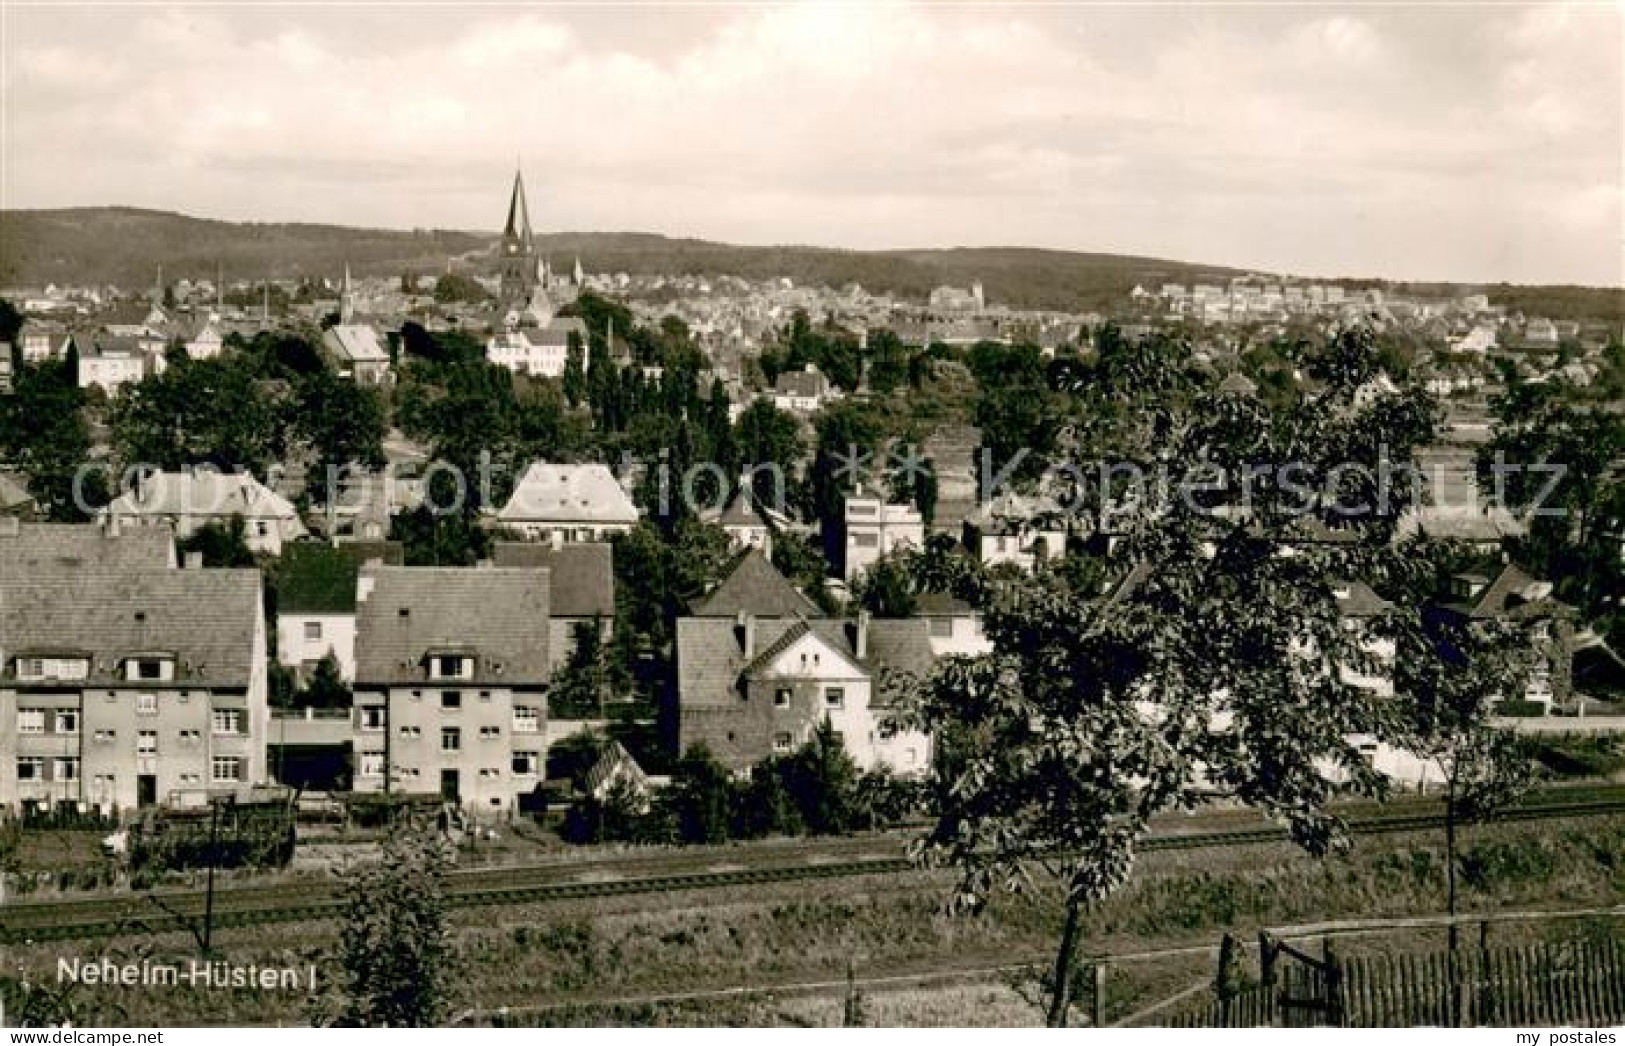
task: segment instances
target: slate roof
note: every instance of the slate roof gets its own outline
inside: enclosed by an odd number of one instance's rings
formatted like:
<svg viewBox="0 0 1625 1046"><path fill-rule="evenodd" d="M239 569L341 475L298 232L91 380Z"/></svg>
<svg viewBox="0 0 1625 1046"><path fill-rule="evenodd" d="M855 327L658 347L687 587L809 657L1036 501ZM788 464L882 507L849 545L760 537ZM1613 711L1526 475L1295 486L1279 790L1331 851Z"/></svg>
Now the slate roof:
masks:
<svg viewBox="0 0 1625 1046"><path fill-rule="evenodd" d="M774 389L776 395L804 398L817 398L825 395L830 387L826 377L813 365L809 365L805 369L782 372L776 378Z"/></svg>
<svg viewBox="0 0 1625 1046"><path fill-rule="evenodd" d="M240 515L247 519L275 519L285 521L293 531L303 533L303 527L291 502L262 484L250 474L198 470L182 472L154 472L143 477L139 490L132 490L113 501L106 510L121 516L181 516L196 515L225 517Z"/></svg>
<svg viewBox="0 0 1625 1046"><path fill-rule="evenodd" d="M330 328L324 335L324 341L332 352L341 359L354 363L388 363L389 356L375 328L363 324L341 324Z"/></svg>
<svg viewBox="0 0 1625 1046"><path fill-rule="evenodd" d="M108 574L137 569L160 570L173 567L176 563L173 529L166 524L121 526L116 537L109 537L106 528L95 524L18 523L15 532L0 524L0 578L49 571L84 569L99 574Z"/></svg>
<svg viewBox="0 0 1625 1046"><path fill-rule="evenodd" d="M1567 611L1568 607L1551 597L1552 583L1537 580L1513 564L1507 564L1494 579L1475 596L1468 600L1447 604L1446 609L1465 616L1478 619L1505 617L1520 618L1543 616Z"/></svg>
<svg viewBox="0 0 1625 1046"><path fill-rule="evenodd" d="M856 621L837 619L770 619L755 622L755 656L746 661L739 625L727 618L678 618L677 645L679 700L686 707L727 706L738 700L740 678L753 671L762 671L778 654L809 632L849 660L860 666L872 679L886 671L901 671L924 675L933 663L928 622L920 618L870 620L866 658L857 659L855 649ZM873 690L872 702L877 708L884 701L879 687Z"/></svg>
<svg viewBox="0 0 1625 1046"><path fill-rule="evenodd" d="M127 571L103 568L41 571L21 576L0 577L0 648L8 659L34 651L81 652L91 657L91 671L84 685L107 685L119 681L120 659L139 653L165 652L176 657L175 686L247 687L255 667L255 629L261 615L261 576L255 569L142 569ZM12 675L15 666L8 660L4 671Z"/></svg>
<svg viewBox="0 0 1625 1046"><path fill-rule="evenodd" d="M498 520L509 522L533 521L599 523L636 523L639 517L637 508L606 465L598 464L574 465L533 462L517 484L509 501L498 513Z"/></svg>
<svg viewBox="0 0 1625 1046"><path fill-rule="evenodd" d="M366 567L361 576L371 582L371 591L357 604L356 677L359 684L410 684L427 680L426 654L434 649L472 648L476 662L474 683L508 686L543 686L549 678L549 577L544 571L493 568Z"/></svg>
<svg viewBox="0 0 1625 1046"><path fill-rule="evenodd" d="M821 613L817 606L784 577L758 549L751 548L738 557L728 575L713 591L696 601L689 611L695 617L723 617L732 619L743 613L765 618L819 617Z"/></svg>
<svg viewBox="0 0 1625 1046"><path fill-rule="evenodd" d="M284 613L319 614L354 614L357 605L356 582L362 566L370 560L379 560L382 564L400 566L404 561L404 548L399 542L348 542L335 546L326 542L302 541L286 545L276 571L277 609Z"/></svg>
<svg viewBox="0 0 1625 1046"><path fill-rule="evenodd" d="M549 544L526 542L496 542L493 549L493 560L496 567L550 570L550 612L554 617L569 618L613 617L615 612L615 589L611 544L600 542L568 543L556 549Z"/></svg>
<svg viewBox="0 0 1625 1046"><path fill-rule="evenodd" d="M1340 614L1348 618L1358 618L1373 617L1391 609L1393 604L1379 595L1365 583L1356 581L1333 582L1333 589L1337 594L1337 601Z"/></svg>

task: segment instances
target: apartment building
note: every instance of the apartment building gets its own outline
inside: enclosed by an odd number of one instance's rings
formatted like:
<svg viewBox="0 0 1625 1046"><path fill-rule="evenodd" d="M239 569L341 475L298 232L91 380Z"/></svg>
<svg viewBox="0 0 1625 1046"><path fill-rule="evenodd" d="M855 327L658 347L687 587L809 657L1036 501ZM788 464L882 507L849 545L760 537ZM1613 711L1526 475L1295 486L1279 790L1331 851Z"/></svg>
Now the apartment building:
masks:
<svg viewBox="0 0 1625 1046"><path fill-rule="evenodd" d="M365 792L436 793L474 813L505 815L518 809L521 796L533 793L545 776L546 689L551 670L549 651L550 576L546 570L490 568L479 569L367 566L358 579L355 702L355 790Z"/></svg>
<svg viewBox="0 0 1625 1046"><path fill-rule="evenodd" d="M912 506L888 503L880 498L853 496L846 499L844 509L844 552L843 577L851 582L881 558L903 547L923 548L926 528L921 514Z"/></svg>
<svg viewBox="0 0 1625 1046"><path fill-rule="evenodd" d="M267 779L265 748L267 732L266 631L259 571L150 568L120 569L115 562L0 573L0 808L16 810L25 804L119 811L155 805L189 806Z"/></svg>

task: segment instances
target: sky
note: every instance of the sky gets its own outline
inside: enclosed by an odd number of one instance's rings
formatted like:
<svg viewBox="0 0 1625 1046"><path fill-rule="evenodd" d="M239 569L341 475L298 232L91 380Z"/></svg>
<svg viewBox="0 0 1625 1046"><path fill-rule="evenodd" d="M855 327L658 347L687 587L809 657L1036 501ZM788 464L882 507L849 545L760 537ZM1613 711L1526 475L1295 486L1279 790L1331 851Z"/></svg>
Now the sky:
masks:
<svg viewBox="0 0 1625 1046"><path fill-rule="evenodd" d="M859 248L1013 245L1136 254L1305 275L1625 285L1625 6L1482 5L706 5L364 4L25 5L0 0L0 208L126 204L223 219L497 230L516 163L522 166L537 231L642 231L750 244L795 243Z"/></svg>

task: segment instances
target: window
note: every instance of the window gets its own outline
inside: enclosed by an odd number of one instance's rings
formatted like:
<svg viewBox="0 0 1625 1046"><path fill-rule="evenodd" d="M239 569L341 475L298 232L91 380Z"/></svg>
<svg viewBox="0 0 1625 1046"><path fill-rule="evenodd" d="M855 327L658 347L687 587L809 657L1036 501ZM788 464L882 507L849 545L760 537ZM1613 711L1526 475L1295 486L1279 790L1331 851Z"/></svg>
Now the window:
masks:
<svg viewBox="0 0 1625 1046"><path fill-rule="evenodd" d="M479 691L479 700L482 702L490 702L493 696L489 690Z"/></svg>
<svg viewBox="0 0 1625 1046"><path fill-rule="evenodd" d="M383 752L362 752L359 757L359 776L366 777L382 777L385 769L385 757Z"/></svg>
<svg viewBox="0 0 1625 1046"><path fill-rule="evenodd" d="M497 726L482 726L480 729L480 736L482 740L495 740L499 739L501 735L501 729Z"/></svg>
<svg viewBox="0 0 1625 1046"><path fill-rule="evenodd" d="M158 736L156 730L138 730L136 751L138 756L156 756L158 748Z"/></svg>
<svg viewBox="0 0 1625 1046"><path fill-rule="evenodd" d="M43 678L45 673L44 660L40 658L20 658L17 664L17 674L20 679L29 680L35 680Z"/></svg>
<svg viewBox="0 0 1625 1046"><path fill-rule="evenodd" d="M517 776L535 776L538 772L540 761L539 753L531 750L514 751L512 758L512 773Z"/></svg>
<svg viewBox="0 0 1625 1046"><path fill-rule="evenodd" d="M212 733L217 736L238 735L242 733L243 717L242 709L214 709L211 714L211 723Z"/></svg>
<svg viewBox="0 0 1625 1046"><path fill-rule="evenodd" d="M421 727L413 725L402 725L399 730L400 736L404 739L417 739L421 738Z"/></svg>
<svg viewBox="0 0 1625 1046"><path fill-rule="evenodd" d="M384 706L370 705L360 707L359 711L360 719L360 728L364 731L379 731L384 729L386 724L386 710Z"/></svg>
<svg viewBox="0 0 1625 1046"><path fill-rule="evenodd" d="M461 709L462 705L462 695L460 691L442 691L440 695L440 702L442 710L449 711L455 711Z"/></svg>
<svg viewBox="0 0 1625 1046"><path fill-rule="evenodd" d="M318 641L323 638L322 631L322 622L311 621L305 622L303 627L305 639L311 641Z"/></svg>
<svg viewBox="0 0 1625 1046"><path fill-rule="evenodd" d="M55 717L55 732L61 734L79 734L79 713L75 710L58 710Z"/></svg>
<svg viewBox="0 0 1625 1046"><path fill-rule="evenodd" d="M111 792L116 789L116 775L112 774L97 774L93 780L96 791L103 794Z"/></svg>
<svg viewBox="0 0 1625 1046"><path fill-rule="evenodd" d="M44 781L44 757L19 757L16 763L18 782L31 781Z"/></svg>
<svg viewBox="0 0 1625 1046"><path fill-rule="evenodd" d="M499 768L481 768L479 772L479 777L483 779L497 779L501 777L501 773Z"/></svg>
<svg viewBox="0 0 1625 1046"><path fill-rule="evenodd" d="M116 741L116 730L110 729L100 729L95 731L94 736L94 741L99 744L110 744Z"/></svg>
<svg viewBox="0 0 1625 1046"><path fill-rule="evenodd" d="M80 760L76 757L56 757L53 762L53 776L56 781L69 782L79 780Z"/></svg>
<svg viewBox="0 0 1625 1046"><path fill-rule="evenodd" d="M779 732L774 735L773 742L773 749L777 752L787 752L791 749L792 741L792 737L790 733L786 732Z"/></svg>
<svg viewBox="0 0 1625 1046"><path fill-rule="evenodd" d="M157 715L157 694L149 692L136 694L136 712L141 715Z"/></svg>
<svg viewBox="0 0 1625 1046"><path fill-rule="evenodd" d="M17 713L17 733L22 734L44 734L45 718L45 712L41 709L19 709Z"/></svg>
<svg viewBox="0 0 1625 1046"><path fill-rule="evenodd" d="M200 730L196 729L184 729L179 732L179 739L182 746L193 747L201 744L202 738L202 734Z"/></svg>
<svg viewBox="0 0 1625 1046"><path fill-rule="evenodd" d="M201 783L201 779L200 775L194 772L184 772L180 774L180 782L183 784L197 784Z"/></svg>
<svg viewBox="0 0 1625 1046"><path fill-rule="evenodd" d="M862 548L874 548L878 547L878 534L860 532L852 534L852 542L855 547Z"/></svg>
<svg viewBox="0 0 1625 1046"><path fill-rule="evenodd" d="M242 758L233 756L216 756L211 759L211 781L216 782L237 782L242 780L242 772L243 762Z"/></svg>
<svg viewBox="0 0 1625 1046"><path fill-rule="evenodd" d="M129 678L147 681L159 680L163 678L163 662L157 659L136 659L131 665Z"/></svg>
<svg viewBox="0 0 1625 1046"><path fill-rule="evenodd" d="M472 659L458 655L437 655L432 660L432 673L435 678L455 679L468 677L472 675Z"/></svg>
<svg viewBox="0 0 1625 1046"><path fill-rule="evenodd" d="M781 708L786 708L790 706L791 702L792 692L790 688L780 688L775 691L774 698L774 707Z"/></svg>
<svg viewBox="0 0 1625 1046"><path fill-rule="evenodd" d="M447 752L455 752L461 750L461 729L456 727L448 727L441 730L441 750Z"/></svg>
<svg viewBox="0 0 1625 1046"><path fill-rule="evenodd" d="M826 707L834 709L839 709L844 708L844 688L832 688L825 689L825 697Z"/></svg>
<svg viewBox="0 0 1625 1046"><path fill-rule="evenodd" d="M515 733L539 733L539 716L537 708L530 706L515 706L513 710L512 728Z"/></svg>

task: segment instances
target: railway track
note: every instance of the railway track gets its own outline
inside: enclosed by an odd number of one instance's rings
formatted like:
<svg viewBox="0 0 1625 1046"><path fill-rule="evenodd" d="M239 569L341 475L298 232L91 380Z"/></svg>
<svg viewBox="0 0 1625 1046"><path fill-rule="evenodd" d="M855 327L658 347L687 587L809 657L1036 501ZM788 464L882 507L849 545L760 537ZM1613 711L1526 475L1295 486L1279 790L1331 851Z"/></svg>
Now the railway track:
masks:
<svg viewBox="0 0 1625 1046"><path fill-rule="evenodd" d="M459 870L453 873L446 893L450 906L461 908L492 907L922 871L896 848L876 853L877 847L895 845L895 840L855 839L756 854L673 855L667 858ZM69 901L28 902L0 907L0 944L186 932L202 918L205 900L202 891L169 891L148 895L134 894ZM336 915L343 902L329 890L306 883L217 891L213 918L216 929L321 920ZM1625 789L1560 798L1545 798L1503 811L1497 820L1507 822L1625 814ZM1289 839L1285 830L1273 825L1213 831L1153 834L1140 844L1145 853L1280 843ZM1440 829L1444 821L1439 813L1419 809L1351 819L1350 828L1355 835L1373 836ZM627 876L628 866L645 869Z"/></svg>

